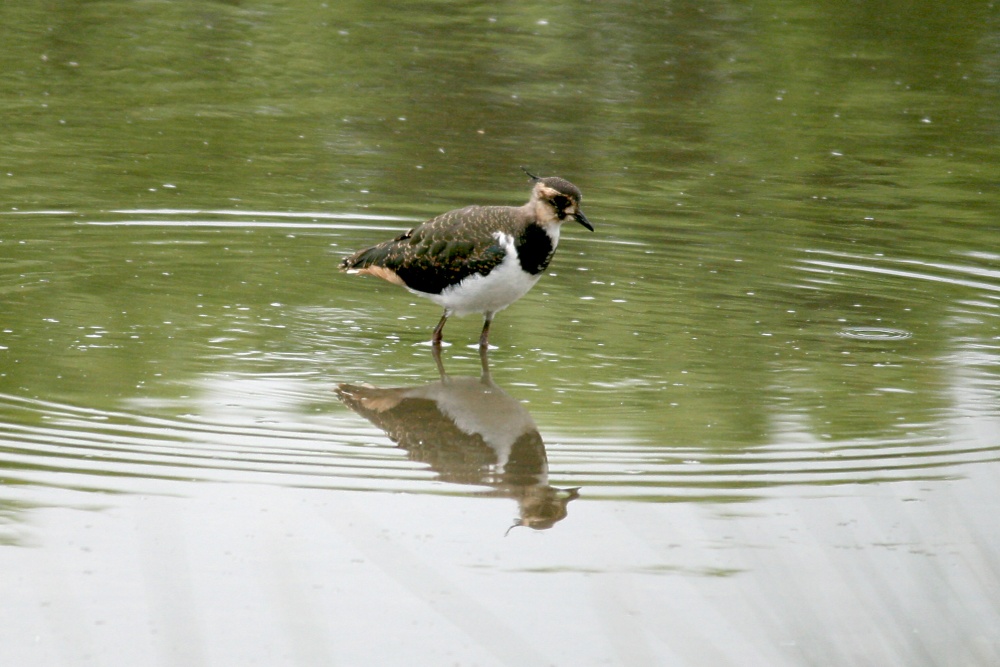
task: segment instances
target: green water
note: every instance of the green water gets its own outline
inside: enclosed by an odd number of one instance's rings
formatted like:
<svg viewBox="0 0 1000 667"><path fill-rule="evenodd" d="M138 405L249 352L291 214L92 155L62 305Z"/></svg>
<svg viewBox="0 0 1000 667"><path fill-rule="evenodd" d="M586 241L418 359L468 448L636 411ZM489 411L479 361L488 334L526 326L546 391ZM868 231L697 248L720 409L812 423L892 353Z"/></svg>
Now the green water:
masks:
<svg viewBox="0 0 1000 667"><path fill-rule="evenodd" d="M13 576L0 581L0 662L14 664L415 664L705 664L992 664L997 658L997 463L1000 458L1000 14L992 3L505 3L140 2L6 2L0 13L0 472L0 565ZM575 182L596 232L566 225L549 275L493 323L489 364L495 385L526 408L548 456L538 487L581 490L552 530L504 533L526 496L477 469L410 449L337 398L338 383L425 389L440 378L427 341L440 311L393 285L336 271L340 258L432 216L468 204L522 204L531 187L520 166ZM477 317L450 321L442 362L455 377L479 376ZM537 591L530 603L511 592Z"/></svg>

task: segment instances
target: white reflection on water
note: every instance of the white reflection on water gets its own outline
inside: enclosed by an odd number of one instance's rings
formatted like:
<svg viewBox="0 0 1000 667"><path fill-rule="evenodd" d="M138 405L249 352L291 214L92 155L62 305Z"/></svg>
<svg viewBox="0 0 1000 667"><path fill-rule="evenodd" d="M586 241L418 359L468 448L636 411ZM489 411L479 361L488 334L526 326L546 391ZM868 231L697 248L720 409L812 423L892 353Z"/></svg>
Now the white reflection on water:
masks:
<svg viewBox="0 0 1000 667"><path fill-rule="evenodd" d="M288 645L298 659L280 664L405 663L414 653L445 664L458 653L468 662L495 665L593 664L595 655L614 665L659 664L657 657L684 656L684 665L801 665L821 660L834 664L990 664L999 653L996 637L998 581L995 566L998 512L987 512L998 484L997 467L980 466L966 479L935 487L919 482L853 486L850 494L803 499L792 486L756 504L587 502L554 531L502 533L509 511L503 500L399 493L368 494L256 484L173 484L174 493L101 495L101 511L77 512L78 493L62 492L60 505L28 509L27 548L0 548L0 567L17 575L0 578L0 621L40 640L4 641L0 653L11 664L60 664L59 656L102 656L104 664L208 664L207 655L224 655L227 663L249 664Z"/></svg>

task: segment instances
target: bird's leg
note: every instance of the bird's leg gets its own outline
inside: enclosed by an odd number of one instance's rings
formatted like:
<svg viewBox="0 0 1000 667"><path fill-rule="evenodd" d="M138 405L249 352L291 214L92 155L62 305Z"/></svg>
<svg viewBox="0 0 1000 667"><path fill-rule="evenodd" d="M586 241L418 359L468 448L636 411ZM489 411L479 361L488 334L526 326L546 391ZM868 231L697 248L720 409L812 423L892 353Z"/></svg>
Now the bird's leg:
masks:
<svg viewBox="0 0 1000 667"><path fill-rule="evenodd" d="M450 380L445 370L441 356L441 347L438 345L432 345L432 355L436 365L442 383L446 383Z"/></svg>
<svg viewBox="0 0 1000 667"><path fill-rule="evenodd" d="M489 386L492 382L489 365L489 347L480 347L479 350L481 365L481 380L482 384Z"/></svg>
<svg viewBox="0 0 1000 667"><path fill-rule="evenodd" d="M490 325L493 318L493 312L488 312L484 314L484 324L479 342L479 347L482 349L488 349L489 345L488 341Z"/></svg>
<svg viewBox="0 0 1000 667"><path fill-rule="evenodd" d="M432 346L440 346L442 343L443 328L450 314L448 310L445 310L439 322L433 332L432 339Z"/></svg>

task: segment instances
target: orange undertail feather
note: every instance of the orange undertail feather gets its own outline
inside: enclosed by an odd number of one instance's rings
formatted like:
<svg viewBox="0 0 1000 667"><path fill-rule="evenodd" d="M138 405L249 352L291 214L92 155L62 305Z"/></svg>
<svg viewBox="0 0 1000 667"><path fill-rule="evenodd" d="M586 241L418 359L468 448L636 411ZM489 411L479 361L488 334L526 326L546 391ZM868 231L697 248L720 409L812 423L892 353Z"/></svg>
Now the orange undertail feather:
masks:
<svg viewBox="0 0 1000 667"><path fill-rule="evenodd" d="M375 265L357 270L360 275L371 275L382 279L399 286L405 286L403 280L399 277L397 273L387 268Z"/></svg>
<svg viewBox="0 0 1000 667"><path fill-rule="evenodd" d="M382 265L388 253L387 244L380 244L361 251L343 260L340 265L341 270L364 275L371 275L396 285L405 286L402 280L395 271Z"/></svg>

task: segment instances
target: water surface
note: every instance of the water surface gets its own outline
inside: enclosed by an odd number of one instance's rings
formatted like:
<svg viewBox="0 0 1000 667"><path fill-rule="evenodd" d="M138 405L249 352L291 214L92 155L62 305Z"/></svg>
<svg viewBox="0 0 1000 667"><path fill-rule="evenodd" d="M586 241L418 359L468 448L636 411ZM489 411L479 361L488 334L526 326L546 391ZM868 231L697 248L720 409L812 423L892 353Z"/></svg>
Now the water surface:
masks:
<svg viewBox="0 0 1000 667"><path fill-rule="evenodd" d="M691 664L993 664L1000 658L997 495L1000 454L1000 295L997 20L989 6L834 3L571 5L556 8L413 3L390 10L335 5L184 3L5 6L0 73L8 138L0 151L0 559L0 662L7 664L369 664ZM339 258L444 211L472 203L518 205L530 192L520 165L578 184L596 233L567 225L548 276L494 321L486 376L475 344L481 323L474 317L450 321L440 361L426 343L440 312L387 282L337 273Z"/></svg>

